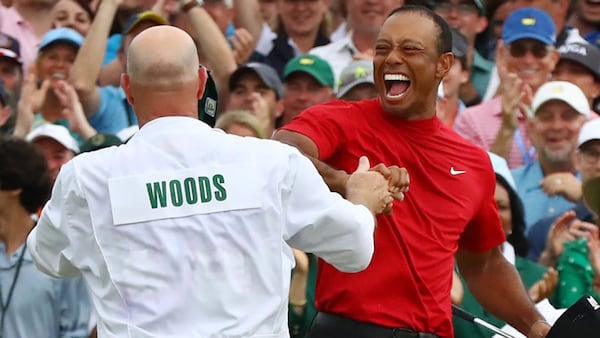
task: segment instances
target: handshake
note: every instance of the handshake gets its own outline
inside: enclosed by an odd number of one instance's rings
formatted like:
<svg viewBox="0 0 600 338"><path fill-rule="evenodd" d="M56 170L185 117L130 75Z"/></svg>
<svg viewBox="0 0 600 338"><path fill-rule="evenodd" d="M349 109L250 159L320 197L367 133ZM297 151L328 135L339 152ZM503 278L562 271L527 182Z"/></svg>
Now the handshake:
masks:
<svg viewBox="0 0 600 338"><path fill-rule="evenodd" d="M390 214L393 208L394 199L401 201L404 200L405 194L408 190L410 181L408 173L405 168L401 168L397 166L386 166L381 163L371 168L367 156L362 156L359 160L358 168L349 177L346 183L346 191L345 198L355 204L361 204L366 206L374 215L381 214Z"/></svg>

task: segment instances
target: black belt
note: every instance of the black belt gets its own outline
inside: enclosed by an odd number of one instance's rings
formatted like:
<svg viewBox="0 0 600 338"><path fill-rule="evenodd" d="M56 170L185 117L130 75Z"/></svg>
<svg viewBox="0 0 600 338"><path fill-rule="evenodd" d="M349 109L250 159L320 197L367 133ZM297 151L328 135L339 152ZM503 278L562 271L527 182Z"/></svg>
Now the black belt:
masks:
<svg viewBox="0 0 600 338"><path fill-rule="evenodd" d="M352 333L352 336L358 337L379 338L438 338L440 337L432 333L416 332L412 329L402 328L390 328L370 323L362 322L334 314L319 312L316 316L313 322L313 328L318 330L317 326L340 329L342 331L347 331Z"/></svg>

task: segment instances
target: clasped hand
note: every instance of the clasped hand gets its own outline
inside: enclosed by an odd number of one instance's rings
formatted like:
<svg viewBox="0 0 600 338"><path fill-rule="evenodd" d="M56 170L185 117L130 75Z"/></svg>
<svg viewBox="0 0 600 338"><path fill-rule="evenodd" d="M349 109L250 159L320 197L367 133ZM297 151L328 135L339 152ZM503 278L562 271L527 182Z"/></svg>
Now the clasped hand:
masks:
<svg viewBox="0 0 600 338"><path fill-rule="evenodd" d="M348 178L346 195L349 200L366 205L375 214L389 214L392 212L394 199L403 201L409 189L410 178L406 169L395 166L387 166L381 163L371 168L368 159L363 155L359 161L358 169Z"/></svg>

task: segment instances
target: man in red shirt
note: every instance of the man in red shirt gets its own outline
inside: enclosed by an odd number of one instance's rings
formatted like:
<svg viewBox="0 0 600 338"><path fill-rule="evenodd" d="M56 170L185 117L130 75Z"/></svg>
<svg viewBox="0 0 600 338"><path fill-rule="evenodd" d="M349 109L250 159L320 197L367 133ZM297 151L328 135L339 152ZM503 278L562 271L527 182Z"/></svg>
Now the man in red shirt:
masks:
<svg viewBox="0 0 600 338"><path fill-rule="evenodd" d="M391 215L378 215L375 236L375 254L369 267L360 273L342 273L324 261L320 261L317 283L316 304L319 311L313 325L309 338L334 337L377 338L436 337L451 338L452 334L450 294L454 257L472 292L487 309L531 338L544 337L549 328L528 297L516 271L503 257L497 245L505 241L494 200L495 177L488 155L443 125L435 116L435 104L438 85L453 64L451 31L442 18L424 7L404 6L392 12L382 27L375 46L374 77L380 98L355 102L338 101L309 108L276 133L274 138L299 148L312 160L331 189L344 195L342 187L359 156L364 154L374 163L381 163L373 169L391 174L390 185L393 190L399 167L405 167L410 176L410 188L403 201L395 201Z"/></svg>

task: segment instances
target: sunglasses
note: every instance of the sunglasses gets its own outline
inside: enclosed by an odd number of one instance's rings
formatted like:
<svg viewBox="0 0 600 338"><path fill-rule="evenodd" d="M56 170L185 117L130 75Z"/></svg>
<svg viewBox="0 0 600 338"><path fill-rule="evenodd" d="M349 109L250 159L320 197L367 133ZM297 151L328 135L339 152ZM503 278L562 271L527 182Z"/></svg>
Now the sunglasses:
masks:
<svg viewBox="0 0 600 338"><path fill-rule="evenodd" d="M534 57L540 59L546 57L550 51L550 48L546 45L542 43L538 42L516 42L509 45L509 52L511 56L517 58L525 56L530 51Z"/></svg>

